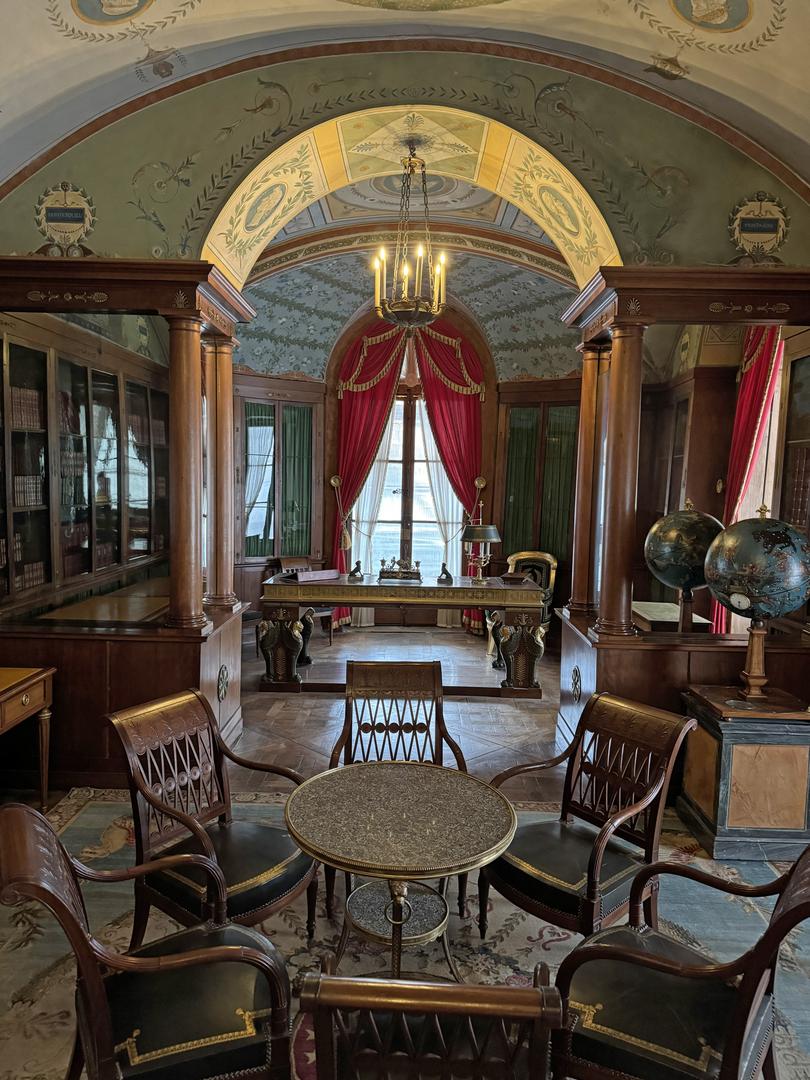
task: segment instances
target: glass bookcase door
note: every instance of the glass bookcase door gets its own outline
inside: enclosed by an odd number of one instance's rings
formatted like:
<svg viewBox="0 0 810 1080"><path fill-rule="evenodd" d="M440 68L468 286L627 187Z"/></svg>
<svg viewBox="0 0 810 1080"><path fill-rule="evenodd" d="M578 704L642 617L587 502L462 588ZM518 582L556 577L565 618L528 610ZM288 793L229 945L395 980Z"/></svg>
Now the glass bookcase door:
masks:
<svg viewBox="0 0 810 1080"><path fill-rule="evenodd" d="M127 559L139 558L150 554L151 538L151 488L152 472L148 392L146 388L138 384L126 383L127 470L127 506L126 513L127 535Z"/></svg>
<svg viewBox="0 0 810 1080"><path fill-rule="evenodd" d="M121 524L119 479L120 447L118 378L114 375L93 370L92 377L92 440L91 445L92 481L95 521L95 563L97 571L121 561Z"/></svg>
<svg viewBox="0 0 810 1080"><path fill-rule="evenodd" d="M152 540L152 553L157 554L168 551L169 523L169 396L161 391L151 390L152 443L154 471L154 522Z"/></svg>
<svg viewBox="0 0 810 1080"><path fill-rule="evenodd" d="M7 464L10 470L12 509L12 532L9 562L12 567L15 593L19 593L40 587L51 580L51 540L49 506L49 476L47 414L47 381L48 361L47 352L9 341L9 384L11 461Z"/></svg>
<svg viewBox="0 0 810 1080"><path fill-rule="evenodd" d="M244 557L274 556L275 513L275 405L249 401L245 403L244 424L245 435L244 494Z"/></svg>
<svg viewBox="0 0 810 1080"><path fill-rule="evenodd" d="M0 602L8 596L10 590L9 557L9 546L7 526L7 522L5 448L6 444L6 429L3 392L0 385Z"/></svg>
<svg viewBox="0 0 810 1080"><path fill-rule="evenodd" d="M57 405L59 420L59 548L64 579L92 572L91 527L88 412L88 371L82 366L60 359L58 365Z"/></svg>
<svg viewBox="0 0 810 1080"><path fill-rule="evenodd" d="M283 509L281 527L282 536L281 555L309 555L311 546L312 490L312 465L313 411L310 405L283 405L282 411L282 499Z"/></svg>

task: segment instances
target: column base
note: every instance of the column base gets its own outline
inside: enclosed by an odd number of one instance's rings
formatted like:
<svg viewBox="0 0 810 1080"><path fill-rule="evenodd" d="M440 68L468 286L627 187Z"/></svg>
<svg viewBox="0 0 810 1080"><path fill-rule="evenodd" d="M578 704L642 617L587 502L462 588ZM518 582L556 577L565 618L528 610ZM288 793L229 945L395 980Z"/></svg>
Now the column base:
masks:
<svg viewBox="0 0 810 1080"><path fill-rule="evenodd" d="M639 632L632 622L616 622L609 620L605 620L598 618L591 629L592 633L599 636L616 637L635 637Z"/></svg>
<svg viewBox="0 0 810 1080"><path fill-rule="evenodd" d="M231 592L230 594L220 595L209 595L207 594L203 596L203 604L205 608L234 610L240 602L235 593Z"/></svg>
<svg viewBox="0 0 810 1080"><path fill-rule="evenodd" d="M573 614L579 614L588 616L596 614L598 609L593 605L586 602L581 602L569 600L563 609Z"/></svg>
<svg viewBox="0 0 810 1080"><path fill-rule="evenodd" d="M210 625L210 621L204 613L199 615L180 617L175 617L167 615L164 625L171 628L178 629L203 629Z"/></svg>

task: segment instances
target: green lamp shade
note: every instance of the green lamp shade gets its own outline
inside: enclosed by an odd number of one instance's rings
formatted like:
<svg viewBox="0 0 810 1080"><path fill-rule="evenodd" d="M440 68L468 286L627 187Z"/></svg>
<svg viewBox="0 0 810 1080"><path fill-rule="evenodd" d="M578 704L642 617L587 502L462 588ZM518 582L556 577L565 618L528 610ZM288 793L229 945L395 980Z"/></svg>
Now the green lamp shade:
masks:
<svg viewBox="0 0 810 1080"><path fill-rule="evenodd" d="M464 527L461 538L463 543L501 543L501 538L497 529L494 525L473 524L469 524Z"/></svg>

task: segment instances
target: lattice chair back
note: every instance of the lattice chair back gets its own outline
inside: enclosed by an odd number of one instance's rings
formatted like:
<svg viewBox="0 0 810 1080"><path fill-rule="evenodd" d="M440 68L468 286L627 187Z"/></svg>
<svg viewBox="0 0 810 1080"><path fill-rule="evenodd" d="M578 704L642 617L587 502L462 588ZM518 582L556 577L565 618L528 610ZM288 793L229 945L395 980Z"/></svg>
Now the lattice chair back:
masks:
<svg viewBox="0 0 810 1080"><path fill-rule="evenodd" d="M508 573L522 573L540 587L544 593L543 601L542 624L548 630L552 616L553 598L557 568L557 559L550 553L538 551L521 551L508 556L507 561Z"/></svg>
<svg viewBox="0 0 810 1080"><path fill-rule="evenodd" d="M79 1010L79 1017L93 1016L95 1020L91 1030L82 1029L82 1038L86 1059L97 1071L88 1071L91 1076L99 1075L99 1062L114 1062L114 1052L110 1015L99 964L93 952L87 913L77 877L68 855L49 821L31 807L11 803L0 808L0 903L14 906L27 900L40 903L50 910L68 939L75 957L77 970L77 992L83 1000L83 1008Z"/></svg>
<svg viewBox="0 0 810 1080"><path fill-rule="evenodd" d="M133 805L136 817L135 826L138 861L145 861L156 847L187 836L187 826L166 814L145 799L139 789L141 785L172 809L203 824L214 819L229 820L231 808L229 785L222 755L217 742L215 717L205 697L197 690L189 690L111 714L110 718L122 741L128 761Z"/></svg>
<svg viewBox="0 0 810 1080"><path fill-rule="evenodd" d="M617 828L616 835L644 849L646 857L651 860L656 857L667 788L676 757L685 736L695 725L694 720L606 693L593 695L584 709L578 726L565 780L562 805L562 817L574 816L602 827L610 817L636 804L656 783L661 785L657 797L645 808Z"/></svg>
<svg viewBox="0 0 810 1080"><path fill-rule="evenodd" d="M330 767L358 762L393 760L435 763L441 765L445 763L445 748L449 750L458 768L466 772L466 764L460 749L446 730L443 717L441 662L369 662L347 661L344 726L331 754Z"/></svg>

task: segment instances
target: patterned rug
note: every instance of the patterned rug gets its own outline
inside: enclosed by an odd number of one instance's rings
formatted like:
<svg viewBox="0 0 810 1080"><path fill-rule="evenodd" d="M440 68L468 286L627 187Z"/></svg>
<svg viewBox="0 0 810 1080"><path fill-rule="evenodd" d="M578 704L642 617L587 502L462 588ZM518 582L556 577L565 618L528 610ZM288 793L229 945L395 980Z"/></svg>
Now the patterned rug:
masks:
<svg viewBox="0 0 810 1080"><path fill-rule="evenodd" d="M73 965L60 929L46 910L32 902L13 908L0 908L0 1004L0 1080L62 1080L73 1040ZM579 937L520 912L493 892L487 940L481 944L476 927L477 899L473 874L467 913L463 919L452 913L450 928L451 946L463 978L473 982L529 986L534 965L544 959L554 970ZM672 877L662 884L660 911L663 928L685 942L701 946L718 961L728 961L744 952L762 934L772 902L730 897ZM132 864L135 855L130 807L121 791L75 789L49 814L70 852L100 870ZM810 1080L810 928L796 929L783 946L777 988L779 1008L777 1046L783 1080ZM307 946L304 898L266 922L263 929L283 953L294 985L337 944L340 925L326 920L321 896L315 942ZM709 858L674 815L667 815L662 841L662 857L695 865L729 879L764 883L782 872L783 867L760 863L719 864ZM93 930L102 941L123 950L128 943L132 901L132 884L88 884L84 891ZM378 947L352 937L341 965L341 974L386 972L388 954ZM283 796L237 795L234 814L249 820L280 822ZM438 943L409 951L402 960L409 973L448 974ZM295 1042L295 1074L303 1080L312 1076L312 1048L304 1029ZM160 912L152 911L147 939L165 936L177 926ZM519 804L522 820L554 817L554 807ZM455 900L456 881L450 882L450 899Z"/></svg>

